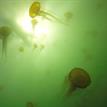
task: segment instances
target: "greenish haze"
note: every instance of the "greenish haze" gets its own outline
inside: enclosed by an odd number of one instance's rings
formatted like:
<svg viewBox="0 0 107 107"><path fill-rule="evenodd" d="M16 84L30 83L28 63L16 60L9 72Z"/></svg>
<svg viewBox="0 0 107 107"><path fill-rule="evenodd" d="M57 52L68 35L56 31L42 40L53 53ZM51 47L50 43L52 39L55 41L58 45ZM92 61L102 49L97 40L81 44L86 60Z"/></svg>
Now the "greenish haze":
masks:
<svg viewBox="0 0 107 107"><path fill-rule="evenodd" d="M0 39L0 107L26 107L26 102L32 102L34 105L34 107L106 107L107 105L107 61L107 0L40 0L42 4L46 9L51 11L56 14L59 18L64 19L64 13L69 11L72 12L72 18L68 26L59 23L49 22L51 27L49 30L51 31L48 36L46 46L42 50L39 48L32 50L32 45L31 41L27 41L26 37L31 35L23 31L21 27L19 27L15 20L20 16L22 16L29 6L33 0L0 0L0 26L10 26L13 31L8 40L7 57L1 57L2 53L2 43ZM89 74L92 80L91 85L85 89L78 90L74 92L70 98L64 97L65 91L67 86L64 81L69 71L75 67L79 67L85 69ZM18 48L21 46L25 47L23 52L19 52ZM24 39L24 42L20 41Z"/></svg>

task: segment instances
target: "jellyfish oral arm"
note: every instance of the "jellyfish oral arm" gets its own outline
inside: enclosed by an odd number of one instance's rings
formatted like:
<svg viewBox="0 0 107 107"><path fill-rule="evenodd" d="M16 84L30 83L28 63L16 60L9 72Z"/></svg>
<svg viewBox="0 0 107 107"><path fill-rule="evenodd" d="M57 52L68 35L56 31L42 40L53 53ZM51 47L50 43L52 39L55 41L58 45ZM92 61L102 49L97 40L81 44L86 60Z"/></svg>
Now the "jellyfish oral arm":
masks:
<svg viewBox="0 0 107 107"><path fill-rule="evenodd" d="M47 19L48 20L53 21L54 20L62 24L66 25L67 24L60 19L56 17L58 16L56 16L48 12L41 10L40 9L39 16L41 16Z"/></svg>

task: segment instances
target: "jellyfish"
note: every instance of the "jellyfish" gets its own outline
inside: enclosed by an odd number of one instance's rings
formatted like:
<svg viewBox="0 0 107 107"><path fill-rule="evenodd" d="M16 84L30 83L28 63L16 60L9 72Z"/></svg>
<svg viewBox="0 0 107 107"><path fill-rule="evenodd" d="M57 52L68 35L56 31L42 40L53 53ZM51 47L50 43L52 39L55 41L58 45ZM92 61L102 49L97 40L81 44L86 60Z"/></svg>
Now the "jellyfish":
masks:
<svg viewBox="0 0 107 107"><path fill-rule="evenodd" d="M29 9L29 16L33 18L34 18L39 15L40 9L41 7L40 2L33 2Z"/></svg>
<svg viewBox="0 0 107 107"><path fill-rule="evenodd" d="M24 52L24 47L22 46L19 47L19 52Z"/></svg>
<svg viewBox="0 0 107 107"><path fill-rule="evenodd" d="M34 106L32 102L27 102L26 107L34 107Z"/></svg>
<svg viewBox="0 0 107 107"><path fill-rule="evenodd" d="M68 78L67 78L69 82L69 88L67 92L67 96L70 96L72 93L73 92L78 89L83 89L87 88L90 84L91 83L91 79L88 73L88 72L81 68L75 68L71 70L68 75Z"/></svg>
<svg viewBox="0 0 107 107"><path fill-rule="evenodd" d="M68 11L69 12L65 12L64 15L66 21L69 22L72 18L73 15L72 12Z"/></svg>
<svg viewBox="0 0 107 107"><path fill-rule="evenodd" d="M51 20L51 22L53 18L54 19L59 22L64 24L66 24L54 15L48 12L45 11L47 10L43 10L42 11L40 2L36 1L38 2L33 2L29 9L29 16L33 19L38 16L42 16L44 18L48 20Z"/></svg>
<svg viewBox="0 0 107 107"><path fill-rule="evenodd" d="M1 26L0 29L0 38L2 41L2 55L4 55L5 54L6 56L6 51L8 38L9 36L12 32L11 28L7 26Z"/></svg>
<svg viewBox="0 0 107 107"><path fill-rule="evenodd" d="M42 51L45 47L45 45L44 44L40 44L40 48Z"/></svg>
<svg viewBox="0 0 107 107"><path fill-rule="evenodd" d="M2 85L0 85L0 91L4 90L4 86Z"/></svg>
<svg viewBox="0 0 107 107"><path fill-rule="evenodd" d="M35 42L33 45L33 49L39 48L38 47L38 46Z"/></svg>
<svg viewBox="0 0 107 107"><path fill-rule="evenodd" d="M83 49L83 53L85 58L86 63L87 61L91 61L93 58L93 57L90 51L86 49Z"/></svg>

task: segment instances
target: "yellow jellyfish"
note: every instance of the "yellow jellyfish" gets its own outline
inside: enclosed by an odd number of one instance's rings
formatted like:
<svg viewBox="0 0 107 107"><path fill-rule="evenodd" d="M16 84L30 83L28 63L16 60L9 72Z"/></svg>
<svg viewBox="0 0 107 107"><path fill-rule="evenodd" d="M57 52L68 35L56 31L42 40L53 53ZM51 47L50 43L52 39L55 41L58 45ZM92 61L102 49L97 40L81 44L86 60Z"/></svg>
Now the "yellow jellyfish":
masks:
<svg viewBox="0 0 107 107"><path fill-rule="evenodd" d="M19 52L24 52L24 47L22 46L19 47Z"/></svg>
<svg viewBox="0 0 107 107"><path fill-rule="evenodd" d="M50 13L46 12L46 10L42 10L41 7L41 6L40 2L33 2L29 9L29 15L31 18L35 18L37 16L41 16L46 19L51 20L53 20L50 18L52 18L61 23L66 24L58 18L54 15L53 15Z"/></svg>
<svg viewBox="0 0 107 107"><path fill-rule="evenodd" d="M0 38L2 41L2 55L5 54L6 56L6 51L8 38L9 36L12 32L11 28L7 26L1 26L0 29Z"/></svg>
<svg viewBox="0 0 107 107"><path fill-rule="evenodd" d="M68 75L69 87L68 92L67 90L67 94L69 97L72 93L73 92L77 89L79 89L77 88L83 89L87 88L90 84L91 83L91 79L88 73L88 72L81 68L75 68L73 69L72 69Z"/></svg>
<svg viewBox="0 0 107 107"><path fill-rule="evenodd" d="M40 2L33 2L29 9L29 16L33 18L34 18L39 15L40 10L41 6L40 7Z"/></svg>

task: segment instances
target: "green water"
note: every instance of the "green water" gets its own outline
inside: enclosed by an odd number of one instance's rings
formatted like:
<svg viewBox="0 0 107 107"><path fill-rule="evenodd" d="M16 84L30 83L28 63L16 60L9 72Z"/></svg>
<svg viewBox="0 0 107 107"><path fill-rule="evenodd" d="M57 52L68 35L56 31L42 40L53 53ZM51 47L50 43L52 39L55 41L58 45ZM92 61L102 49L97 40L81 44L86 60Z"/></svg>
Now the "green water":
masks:
<svg viewBox="0 0 107 107"><path fill-rule="evenodd" d="M54 22L48 22L50 25L49 29L50 31L47 35L45 47L41 50L39 47L32 51L31 41L29 44L24 43L26 40L26 36L31 35L28 33L23 31L21 27L20 28L16 22L18 17L23 16L24 12L26 11L33 0L0 0L0 26L4 25L9 26L13 29L13 33L9 36L7 51L7 57L1 58L2 52L1 50L0 52L0 95L0 107L27 107L26 104L28 102L32 102L35 107L107 107L107 82L106 84L107 78L107 36L107 0L41 0L42 5L47 9L51 11L56 14L59 18L64 19L64 13L68 11L72 12L73 15L71 21L69 22L69 26ZM66 84L64 84L64 80L69 71L75 67L79 67L85 69L89 74L92 80L90 86L85 89L78 90L73 93L70 98L66 99L64 96ZM19 53L19 47L24 45L24 51ZM2 49L2 42L0 39L0 50ZM21 39L25 41L23 42L20 42Z"/></svg>

